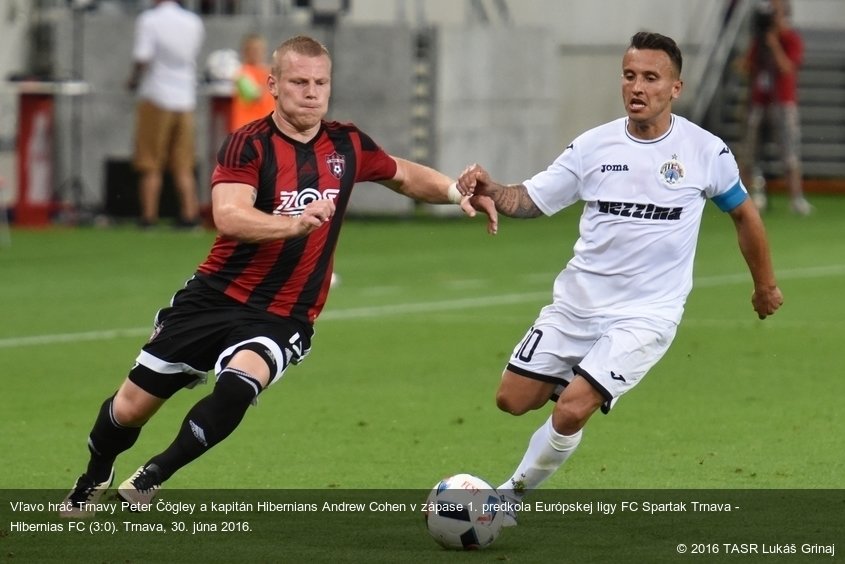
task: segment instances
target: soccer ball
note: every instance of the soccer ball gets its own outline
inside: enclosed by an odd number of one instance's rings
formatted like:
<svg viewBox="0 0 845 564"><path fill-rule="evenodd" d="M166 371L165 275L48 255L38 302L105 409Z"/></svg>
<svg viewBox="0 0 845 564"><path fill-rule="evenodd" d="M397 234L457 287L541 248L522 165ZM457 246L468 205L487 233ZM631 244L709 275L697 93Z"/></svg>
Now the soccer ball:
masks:
<svg viewBox="0 0 845 564"><path fill-rule="evenodd" d="M500 509L500 497L491 485L479 477L468 474L458 474L442 480L435 485L428 496L424 509L425 518L428 531L437 543L446 548L467 550L484 548L492 544L502 530L503 513Z"/></svg>

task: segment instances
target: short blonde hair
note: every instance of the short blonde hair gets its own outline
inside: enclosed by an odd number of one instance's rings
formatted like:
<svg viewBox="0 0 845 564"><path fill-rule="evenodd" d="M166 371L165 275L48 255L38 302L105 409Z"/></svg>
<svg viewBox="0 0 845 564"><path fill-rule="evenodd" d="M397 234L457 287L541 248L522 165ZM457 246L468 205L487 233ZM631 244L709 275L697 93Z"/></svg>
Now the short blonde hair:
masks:
<svg viewBox="0 0 845 564"><path fill-rule="evenodd" d="M273 53L271 73L275 76L279 76L281 71L280 62L283 55L288 52L293 52L305 56L314 57L325 56L331 60L331 57L327 48L320 42L308 36L303 35L300 35L289 38L278 46Z"/></svg>

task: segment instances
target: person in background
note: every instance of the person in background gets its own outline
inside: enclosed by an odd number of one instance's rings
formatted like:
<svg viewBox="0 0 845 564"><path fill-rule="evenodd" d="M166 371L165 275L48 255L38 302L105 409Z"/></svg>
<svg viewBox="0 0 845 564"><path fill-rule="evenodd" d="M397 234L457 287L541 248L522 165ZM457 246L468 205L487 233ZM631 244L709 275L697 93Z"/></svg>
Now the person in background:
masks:
<svg viewBox="0 0 845 564"><path fill-rule="evenodd" d="M241 66L233 80L234 86L230 123L232 132L250 122L266 117L274 110L274 100L267 86L267 80L270 73L270 67L267 63L267 47L265 39L259 34L252 33L245 36L242 41L241 48Z"/></svg>
<svg viewBox="0 0 845 564"><path fill-rule="evenodd" d="M136 21L132 54L133 64L127 87L138 94L133 165L139 174L140 226L145 229L156 225L159 219L159 206L165 167L170 170L179 197L180 211L176 226L189 228L199 226L199 207L194 169L195 132L194 115L196 104L196 63L205 35L204 27L200 17L184 8L175 0L155 0L152 8L141 13Z"/></svg>
<svg viewBox="0 0 845 564"><path fill-rule="evenodd" d="M765 179L759 164L764 127L765 123L775 137L778 145L792 212L804 216L811 214L814 207L804 198L800 148L801 142L800 119L798 107L798 73L803 57L803 41L798 31L789 24L790 7L787 0L766 0L759 4L753 13L751 42L742 64L748 75L750 92L742 170L743 179L750 188L752 199L761 211L767 210L768 202Z"/></svg>

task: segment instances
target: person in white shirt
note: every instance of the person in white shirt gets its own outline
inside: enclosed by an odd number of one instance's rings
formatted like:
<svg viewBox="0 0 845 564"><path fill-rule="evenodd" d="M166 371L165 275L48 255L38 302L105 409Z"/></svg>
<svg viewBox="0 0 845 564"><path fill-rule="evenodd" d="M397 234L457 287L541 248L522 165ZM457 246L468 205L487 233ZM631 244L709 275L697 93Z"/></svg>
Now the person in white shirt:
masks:
<svg viewBox="0 0 845 564"><path fill-rule="evenodd" d="M549 167L521 184L503 185L492 180L488 171L474 163L459 176L458 188L476 209L523 219L551 215L580 200L585 202L573 257L554 281L553 304L544 307L510 357L497 392L497 407L516 416L542 407L550 400L555 402L551 416L533 435L524 456L512 476L497 489L507 504L505 525L515 525L521 497L552 475L578 447L584 426L596 409L608 413L620 396L634 387L666 352L675 335L692 282L693 262L703 209L708 199L731 217L737 230L739 247L753 278L752 307L761 319L773 314L784 302L777 285L764 226L741 181L736 160L722 140L672 112L672 103L682 92L682 54L673 39L656 33L638 32L632 38L622 60L622 96L627 116L589 130L575 139ZM496 232L495 216L491 215L490 231Z"/></svg>
<svg viewBox="0 0 845 564"><path fill-rule="evenodd" d="M155 226L159 217L159 205L164 168L169 166L180 201L180 215L176 226L191 227L199 224L199 208L194 170L194 112L196 105L196 63L205 35L204 27L200 17L184 8L175 0L155 0L154 7L141 13L136 21L133 49L133 68L126 86L132 91L137 91L139 99L136 112L135 151L133 163L139 174L140 226L145 227Z"/></svg>

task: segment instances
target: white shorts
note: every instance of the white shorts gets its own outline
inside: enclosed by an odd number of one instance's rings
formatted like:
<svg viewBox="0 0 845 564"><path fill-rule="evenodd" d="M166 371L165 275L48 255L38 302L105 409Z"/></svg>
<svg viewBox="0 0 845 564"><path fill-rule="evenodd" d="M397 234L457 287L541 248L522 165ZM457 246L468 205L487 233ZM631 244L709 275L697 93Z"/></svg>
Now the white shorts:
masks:
<svg viewBox="0 0 845 564"><path fill-rule="evenodd" d="M588 380L605 399L602 411L607 414L620 396L634 387L662 357L668 349L676 333L677 323L667 320L649 317L615 316L611 315L583 318L564 310L558 304L544 307L534 324L515 348L507 366L508 370L525 377L558 384L555 394L551 399L555 399L576 374Z"/></svg>

